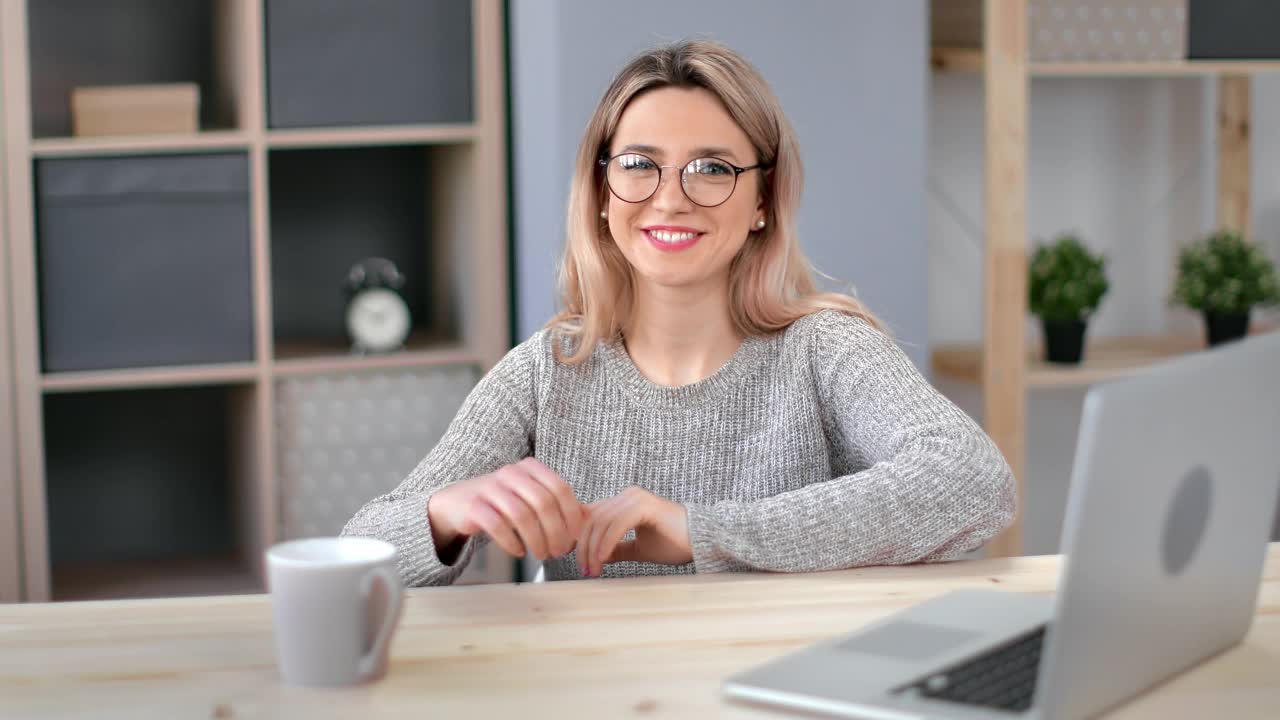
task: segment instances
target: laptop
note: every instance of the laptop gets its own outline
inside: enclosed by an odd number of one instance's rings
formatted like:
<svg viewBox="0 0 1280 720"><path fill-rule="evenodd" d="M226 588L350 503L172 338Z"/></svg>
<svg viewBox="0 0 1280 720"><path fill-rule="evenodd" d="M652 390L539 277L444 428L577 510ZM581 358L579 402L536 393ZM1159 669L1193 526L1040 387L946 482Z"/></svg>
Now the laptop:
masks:
<svg viewBox="0 0 1280 720"><path fill-rule="evenodd" d="M1255 336L1161 363L1129 377L1090 387L1084 402L1062 538L1063 562L1057 594L1052 596L974 589L957 590L907 609L853 633L809 647L726 679L721 689L726 698L839 716L880 720L994 718L1074 719L1093 716L1240 642L1253 620L1272 523L1280 497L1280 332Z"/></svg>

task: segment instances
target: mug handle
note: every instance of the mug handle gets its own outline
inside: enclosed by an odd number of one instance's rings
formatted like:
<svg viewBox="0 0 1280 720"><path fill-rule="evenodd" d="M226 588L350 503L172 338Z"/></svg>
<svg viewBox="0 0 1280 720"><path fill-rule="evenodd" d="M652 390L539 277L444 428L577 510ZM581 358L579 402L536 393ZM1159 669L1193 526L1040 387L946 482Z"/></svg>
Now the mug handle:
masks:
<svg viewBox="0 0 1280 720"><path fill-rule="evenodd" d="M387 606L384 611L382 621L375 640L369 652L360 658L358 665L358 671L362 678L368 678L375 671L378 660L383 653L397 622L402 600L403 591L399 576L385 566L376 566L361 581L361 591L367 605L376 580L381 580L387 591Z"/></svg>

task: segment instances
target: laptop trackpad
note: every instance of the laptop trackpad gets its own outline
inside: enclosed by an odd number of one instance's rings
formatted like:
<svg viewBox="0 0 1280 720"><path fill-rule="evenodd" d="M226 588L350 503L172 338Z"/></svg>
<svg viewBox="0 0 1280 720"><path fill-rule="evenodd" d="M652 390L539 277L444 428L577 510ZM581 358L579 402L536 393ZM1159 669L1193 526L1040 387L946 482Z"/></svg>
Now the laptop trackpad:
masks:
<svg viewBox="0 0 1280 720"><path fill-rule="evenodd" d="M840 650L862 654L893 658L906 661L922 661L958 647L979 637L981 633L952 627L901 620L889 623L869 631L858 634L834 646Z"/></svg>

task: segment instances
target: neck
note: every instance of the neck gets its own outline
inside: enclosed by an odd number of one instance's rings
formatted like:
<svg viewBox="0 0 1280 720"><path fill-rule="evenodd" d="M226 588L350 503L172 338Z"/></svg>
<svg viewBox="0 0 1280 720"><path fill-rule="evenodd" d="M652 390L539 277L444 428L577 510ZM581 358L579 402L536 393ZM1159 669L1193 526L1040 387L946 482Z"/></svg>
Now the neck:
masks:
<svg viewBox="0 0 1280 720"><path fill-rule="evenodd" d="M745 338L735 328L730 315L728 280L727 276L711 284L694 287L666 287L643 283L638 284L632 316L624 333L628 354L642 375L655 384L674 387L695 383L712 375L734 355Z"/></svg>

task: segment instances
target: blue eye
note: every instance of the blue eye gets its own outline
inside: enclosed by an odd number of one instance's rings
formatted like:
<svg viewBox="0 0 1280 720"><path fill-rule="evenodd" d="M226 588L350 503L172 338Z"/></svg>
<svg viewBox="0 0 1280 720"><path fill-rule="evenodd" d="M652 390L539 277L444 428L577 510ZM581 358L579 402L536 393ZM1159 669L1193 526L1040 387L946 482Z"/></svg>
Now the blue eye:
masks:
<svg viewBox="0 0 1280 720"><path fill-rule="evenodd" d="M624 154L616 158L615 161L623 170L651 170L656 169L656 165L645 156L636 154Z"/></svg>
<svg viewBox="0 0 1280 720"><path fill-rule="evenodd" d="M720 176L733 175L733 169L725 162L714 159L700 159L693 162L691 168L694 173L704 176L716 177Z"/></svg>

